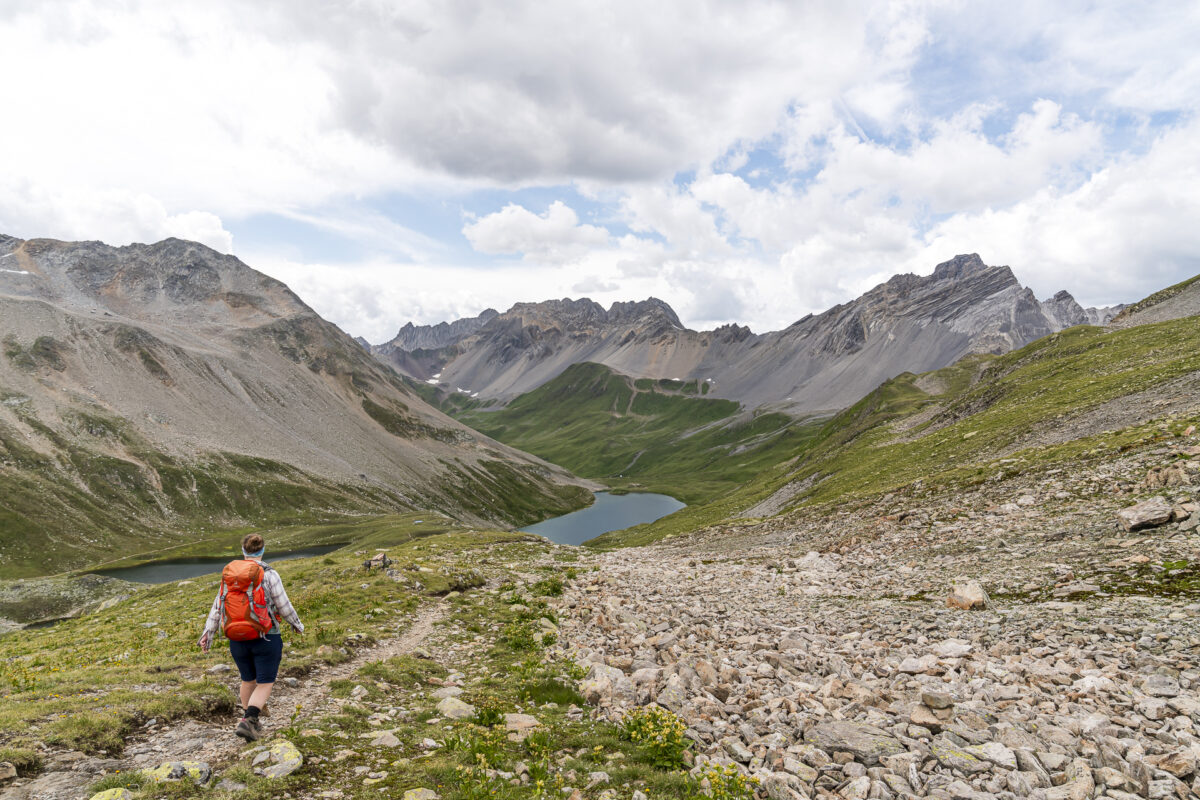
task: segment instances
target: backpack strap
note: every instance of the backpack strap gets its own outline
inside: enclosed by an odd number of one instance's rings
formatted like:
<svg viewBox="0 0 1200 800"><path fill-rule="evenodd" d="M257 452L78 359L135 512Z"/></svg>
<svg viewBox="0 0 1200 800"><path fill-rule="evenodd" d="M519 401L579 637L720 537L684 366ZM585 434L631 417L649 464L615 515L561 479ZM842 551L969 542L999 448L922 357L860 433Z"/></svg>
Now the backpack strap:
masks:
<svg viewBox="0 0 1200 800"><path fill-rule="evenodd" d="M266 592L265 585L267 570L274 571L270 566L262 562L258 562L261 574L257 584L252 584L250 593L248 592L250 612L253 613L258 606L255 600L255 595L260 587L263 591L264 597L264 608L268 618L272 623L272 628L276 627L278 623L275 616L272 612L270 605L270 598ZM260 638L266 638L269 629L260 633Z"/></svg>

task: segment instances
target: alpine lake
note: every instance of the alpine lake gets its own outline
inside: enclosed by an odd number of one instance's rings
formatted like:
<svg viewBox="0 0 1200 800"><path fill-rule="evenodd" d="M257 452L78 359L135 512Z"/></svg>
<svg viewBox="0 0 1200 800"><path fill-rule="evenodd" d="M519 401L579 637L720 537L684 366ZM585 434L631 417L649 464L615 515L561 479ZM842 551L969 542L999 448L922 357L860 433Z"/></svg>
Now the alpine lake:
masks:
<svg viewBox="0 0 1200 800"><path fill-rule="evenodd" d="M654 521L684 508L685 504L670 496L651 493L614 494L607 492L596 492L594 503L586 508L534 524L520 530L566 545L578 545L604 533ZM90 570L94 573L137 583L157 584L190 579L219 572L238 553L227 553L222 555L161 560L128 567ZM287 551L272 555L269 550L264 560L268 563L322 555L347 545L343 544L329 544Z"/></svg>

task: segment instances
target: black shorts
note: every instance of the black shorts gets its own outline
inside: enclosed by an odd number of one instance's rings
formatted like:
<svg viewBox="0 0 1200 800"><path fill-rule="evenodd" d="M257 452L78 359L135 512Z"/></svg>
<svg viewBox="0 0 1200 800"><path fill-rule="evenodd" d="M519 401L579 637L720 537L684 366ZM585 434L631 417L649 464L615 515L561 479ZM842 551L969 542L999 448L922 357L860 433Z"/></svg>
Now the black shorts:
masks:
<svg viewBox="0 0 1200 800"><path fill-rule="evenodd" d="M275 682L282 655L283 644L281 634L269 634L268 636L246 641L230 640L230 652L237 666L243 682L256 682L260 684L267 684Z"/></svg>

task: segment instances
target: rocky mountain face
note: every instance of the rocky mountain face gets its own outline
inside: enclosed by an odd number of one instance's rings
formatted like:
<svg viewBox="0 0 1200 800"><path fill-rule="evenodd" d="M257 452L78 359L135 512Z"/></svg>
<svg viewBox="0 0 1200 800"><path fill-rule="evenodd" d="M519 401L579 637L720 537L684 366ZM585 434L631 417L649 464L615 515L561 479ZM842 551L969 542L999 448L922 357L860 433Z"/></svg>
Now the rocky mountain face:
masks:
<svg viewBox="0 0 1200 800"><path fill-rule="evenodd" d="M430 326L414 326L411 322L406 324L388 344L393 347L407 351L442 348L476 332L486 324L499 315L497 311L489 308L476 317L460 319L450 323L443 322Z"/></svg>
<svg viewBox="0 0 1200 800"><path fill-rule="evenodd" d="M923 372L943 367L970 353L1003 353L1068 326L1106 323L1118 309L1084 309L1065 291L1044 302L1020 284L1008 267L988 267L977 254L961 255L936 267L931 276L897 275L853 301L798 321L784 330L758 335L736 324L704 332L685 329L672 309L660 300L614 304L608 311L588 299L519 304L479 325L479 318L461 321L460 335L451 334L450 326L421 329L406 325L395 341L372 349L377 356L407 375L475 396L505 401L538 387L576 362L596 362L637 377L709 381L710 396L735 400L752 407L772 404L801 414L844 408L887 379L904 372ZM428 348L407 347L407 341L437 342Z"/></svg>
<svg viewBox="0 0 1200 800"><path fill-rule="evenodd" d="M13 574L32 574L178 539L179 533L272 519L400 509L439 509L462 519L521 522L582 504L583 491L565 473L471 431L426 405L352 339L314 313L283 284L202 245L176 240L126 247L0 237L0 563Z"/></svg>

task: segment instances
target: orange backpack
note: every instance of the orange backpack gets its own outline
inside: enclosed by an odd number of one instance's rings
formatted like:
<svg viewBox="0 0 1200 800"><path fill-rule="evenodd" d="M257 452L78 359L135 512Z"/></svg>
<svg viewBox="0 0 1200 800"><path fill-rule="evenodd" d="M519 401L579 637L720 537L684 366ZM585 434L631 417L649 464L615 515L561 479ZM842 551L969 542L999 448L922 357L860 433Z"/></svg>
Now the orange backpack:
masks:
<svg viewBox="0 0 1200 800"><path fill-rule="evenodd" d="M264 586L265 571L259 563L248 559L231 561L222 571L221 604L221 622L223 635L232 640L247 641L264 636L275 625L268 609Z"/></svg>

